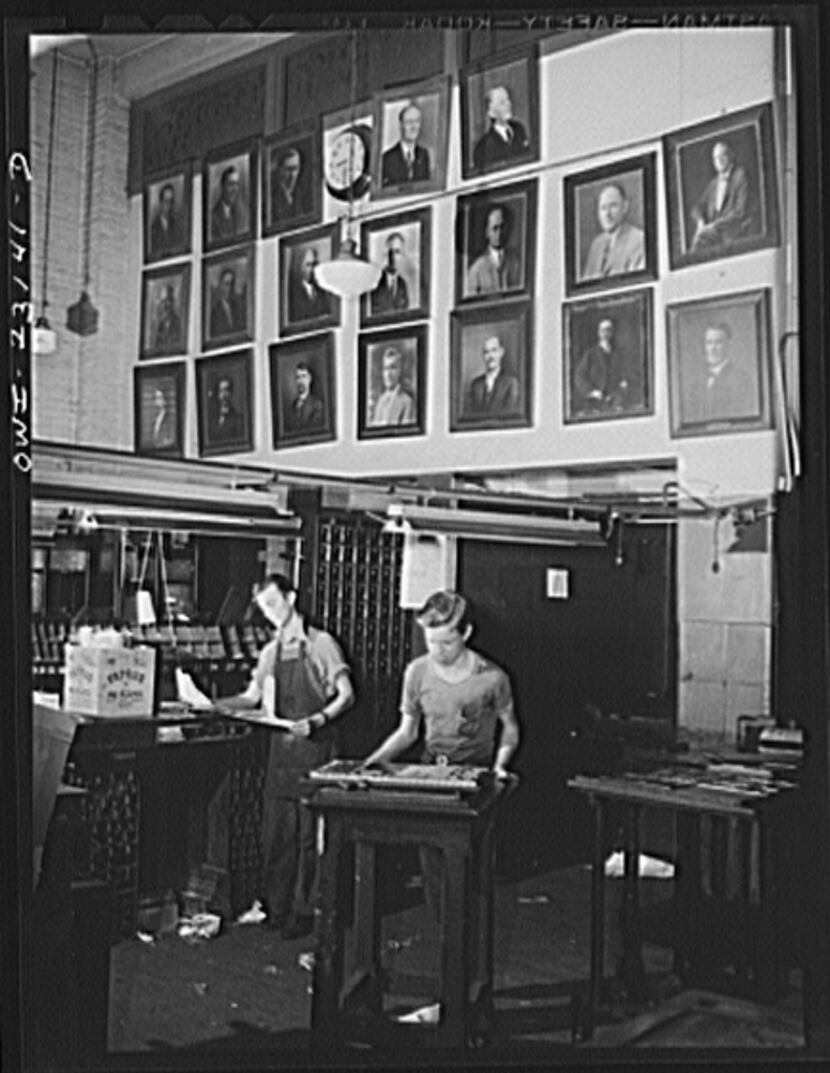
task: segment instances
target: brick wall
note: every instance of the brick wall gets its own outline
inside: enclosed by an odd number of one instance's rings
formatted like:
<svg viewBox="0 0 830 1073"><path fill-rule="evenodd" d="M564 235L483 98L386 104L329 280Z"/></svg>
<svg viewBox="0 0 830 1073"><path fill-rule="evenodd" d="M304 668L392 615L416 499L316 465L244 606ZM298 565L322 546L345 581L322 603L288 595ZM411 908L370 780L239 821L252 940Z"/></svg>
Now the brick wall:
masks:
<svg viewBox="0 0 830 1073"><path fill-rule="evenodd" d="M90 296L99 313L99 332L83 339L66 329L66 310L79 299L83 278L85 193L90 81L87 63L60 55L55 73L57 81L52 166L47 289L50 322L60 338L55 355L33 357L34 433L37 437L113 447L129 447L132 442L131 391L132 346L126 338L124 293L129 281L128 266L126 171L129 110L115 92L116 72L114 62L105 59L99 63L90 228ZM38 312L42 295L48 165L49 119L53 56L48 52L33 62L32 95L33 238L32 275L34 298Z"/></svg>

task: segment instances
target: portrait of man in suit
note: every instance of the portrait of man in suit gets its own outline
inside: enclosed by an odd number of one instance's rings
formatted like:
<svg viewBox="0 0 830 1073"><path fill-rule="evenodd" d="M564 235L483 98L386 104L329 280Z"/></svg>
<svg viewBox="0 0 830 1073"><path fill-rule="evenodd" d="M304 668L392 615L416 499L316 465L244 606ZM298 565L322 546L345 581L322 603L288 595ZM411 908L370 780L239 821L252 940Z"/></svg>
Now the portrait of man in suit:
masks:
<svg viewBox="0 0 830 1073"><path fill-rule="evenodd" d="M646 265L645 234L643 229L629 221L631 203L625 188L621 182L613 181L604 185L600 190L597 200L596 212L600 230L591 242L585 262L582 279L587 280L601 279L611 276L643 270Z"/></svg>
<svg viewBox="0 0 830 1073"><path fill-rule="evenodd" d="M236 270L227 264L220 272L218 284L214 289L210 308L209 328L211 341L245 331L247 326L246 305L246 295L237 288L237 279Z"/></svg>
<svg viewBox="0 0 830 1073"><path fill-rule="evenodd" d="M417 416L415 400L411 392L403 383L403 356L397 346L389 345L383 351L381 359L381 376L383 389L370 404L369 427L409 425L415 423Z"/></svg>
<svg viewBox="0 0 830 1073"><path fill-rule="evenodd" d="M292 266L288 289L288 318L290 322L306 321L329 315L331 311L331 295L317 284L315 272L319 261L318 249L312 245L297 247L292 252Z"/></svg>
<svg viewBox="0 0 830 1073"><path fill-rule="evenodd" d="M164 258L183 251L185 247L185 233L181 210L176 198L176 190L174 182L163 182L159 190L157 205L153 214L150 229L150 258L155 259Z"/></svg>
<svg viewBox="0 0 830 1073"><path fill-rule="evenodd" d="M637 362L618 345L615 338L616 326L613 318L605 316L598 321L596 342L578 357L573 369L572 416L621 412L643 405L642 384Z"/></svg>
<svg viewBox="0 0 830 1073"><path fill-rule="evenodd" d="M153 347L159 351L168 351L183 348L185 342L183 338L181 317L179 313L175 288L172 283L164 283L158 298L153 328Z"/></svg>
<svg viewBox="0 0 830 1073"><path fill-rule="evenodd" d="M390 148L383 152L381 163L381 186L401 185L412 182L428 180L431 174L431 162L429 150L418 141L421 135L423 117L422 109L413 101L406 104L400 111L398 116L399 132L399 141Z"/></svg>
<svg viewBox="0 0 830 1073"><path fill-rule="evenodd" d="M215 241L231 240L246 233L249 227L248 211L242 196L240 170L234 163L225 167L221 172L218 196L215 200L210 213L210 240Z"/></svg>
<svg viewBox="0 0 830 1073"><path fill-rule="evenodd" d="M220 375L216 382L208 415L208 436L210 444L230 443L242 439L244 435L244 423L242 414L238 410L234 400L234 381L230 375Z"/></svg>
<svg viewBox="0 0 830 1073"><path fill-rule="evenodd" d="M516 415L522 413L522 389L517 377L505 369L505 348L499 335L493 332L484 339L482 353L484 371L472 379L467 388L462 414L463 417L504 416Z"/></svg>
<svg viewBox="0 0 830 1073"><path fill-rule="evenodd" d="M405 242L403 234L398 231L393 231L385 238L385 261L379 282L370 295L372 314L379 314L409 309L409 288L401 270L405 259Z"/></svg>
<svg viewBox="0 0 830 1073"><path fill-rule="evenodd" d="M692 233L690 248L693 252L703 251L729 243L753 233L757 229L749 178L746 169L736 162L732 147L724 139L718 139L712 149L712 163L714 174L691 209Z"/></svg>
<svg viewBox="0 0 830 1073"><path fill-rule="evenodd" d="M174 408L170 403L162 386L158 384L153 391L153 409L150 416L149 439L149 445L156 449L164 449L174 446L176 442L176 417Z"/></svg>
<svg viewBox="0 0 830 1073"><path fill-rule="evenodd" d="M484 247L469 267L466 280L466 297L498 292L522 285L522 268L520 256L509 244L512 226L512 214L507 204L494 204L487 208L484 231Z"/></svg>
<svg viewBox="0 0 830 1073"><path fill-rule="evenodd" d="M303 160L299 147L292 145L280 150L277 154L271 174L271 221L275 223L295 219L306 214L310 209L303 170Z"/></svg>
<svg viewBox="0 0 830 1073"><path fill-rule="evenodd" d="M285 411L284 426L287 432L299 432L322 429L325 424L325 412L323 403L314 390L314 373L309 363L302 361L297 364L294 372L295 386L294 396L289 401Z"/></svg>
<svg viewBox="0 0 830 1073"><path fill-rule="evenodd" d="M717 421L751 417L760 411L759 384L751 369L747 368L744 359L733 352L733 331L728 321L720 320L706 325L702 341L702 359L697 366L698 372L684 407L686 421Z"/></svg>
<svg viewBox="0 0 830 1073"><path fill-rule="evenodd" d="M493 86L486 91L484 104L487 127L473 147L473 161L477 170L484 171L501 164L508 164L512 159L524 156L531 147L527 131L523 123L513 116L513 104L509 88L502 84Z"/></svg>

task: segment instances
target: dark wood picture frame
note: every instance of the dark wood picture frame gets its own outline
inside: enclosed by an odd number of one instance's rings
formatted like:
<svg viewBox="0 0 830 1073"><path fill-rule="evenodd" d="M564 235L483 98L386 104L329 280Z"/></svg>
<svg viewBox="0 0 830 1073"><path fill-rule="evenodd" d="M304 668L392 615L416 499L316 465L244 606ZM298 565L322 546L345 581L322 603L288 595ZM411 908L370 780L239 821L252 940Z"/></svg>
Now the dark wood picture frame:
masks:
<svg viewBox="0 0 830 1073"><path fill-rule="evenodd" d="M457 202L456 225L456 304L500 298L532 293L535 263L537 180L530 180L460 196ZM491 251L490 230L497 231L501 243L501 262L498 267Z"/></svg>
<svg viewBox="0 0 830 1073"><path fill-rule="evenodd" d="M186 375L186 361L177 361L134 367L134 432L136 453L176 458L184 457L184 426Z"/></svg>
<svg viewBox="0 0 830 1073"><path fill-rule="evenodd" d="M229 346L254 340L254 302L255 284L254 245L248 245L204 258L202 276L202 347L206 350Z"/></svg>
<svg viewBox="0 0 830 1073"><path fill-rule="evenodd" d="M144 262L148 264L186 254L191 251L192 186L192 168L190 163L154 174L145 180L143 192L143 238Z"/></svg>
<svg viewBox="0 0 830 1073"><path fill-rule="evenodd" d="M262 235L266 236L302 228L320 222L322 206L320 159L320 136L319 123L313 121L300 124L264 139L262 146L261 166ZM287 187L293 187L291 195L284 192Z"/></svg>
<svg viewBox="0 0 830 1073"><path fill-rule="evenodd" d="M588 298L563 304L563 420L566 425L646 416L654 413L653 386L653 292L650 287Z"/></svg>
<svg viewBox="0 0 830 1073"><path fill-rule="evenodd" d="M203 221L203 252L208 252L229 246L244 243L256 238L257 204L257 143L247 140L209 153L204 159L202 181ZM230 194L236 188L233 202L228 201L227 213L220 211L223 188L228 181ZM236 175L236 184L232 183L234 171Z"/></svg>
<svg viewBox="0 0 830 1073"><path fill-rule="evenodd" d="M270 391L272 422L272 441L275 449L325 442L336 439L336 390L334 333L327 331L286 342L274 343L269 346ZM309 389L305 401L300 407L298 390L301 381ZM300 366L305 366L308 373L304 376Z"/></svg>
<svg viewBox="0 0 830 1073"><path fill-rule="evenodd" d="M670 262L673 269L742 254L779 244L777 172L773 134L772 106L766 103L725 115L666 135L663 139L667 193ZM718 146L725 146L731 158L731 171L718 190L715 160L724 153Z"/></svg>
<svg viewBox="0 0 830 1073"><path fill-rule="evenodd" d="M773 424L771 393L771 363L770 290L762 288L669 305L666 310L671 436L676 438L769 429Z"/></svg>
<svg viewBox="0 0 830 1073"><path fill-rule="evenodd" d="M451 316L450 409L450 431L493 430L515 427L530 427L533 410L532 323L532 302L528 297L486 305L475 305L453 311ZM495 337L498 341L502 356L501 372L491 393L486 392L484 355L489 341Z"/></svg>
<svg viewBox="0 0 830 1073"><path fill-rule="evenodd" d="M538 46L534 43L478 61L460 70L462 178L468 179L539 160ZM487 95L499 88L507 92L510 103L511 138L508 143L492 131L488 111Z"/></svg>
<svg viewBox="0 0 830 1073"><path fill-rule="evenodd" d="M361 333L358 342L358 439L372 439L419 435L425 432L427 340L427 325L421 324L370 333ZM392 380L387 378L387 364L393 369L397 367L397 383L391 387Z"/></svg>
<svg viewBox="0 0 830 1073"><path fill-rule="evenodd" d="M564 189L566 293L572 295L625 287L657 279L657 226L655 184L655 153L648 153L564 177Z"/></svg>
<svg viewBox="0 0 830 1073"><path fill-rule="evenodd" d="M368 221L361 225L361 251L372 264L383 265L384 271L376 288L361 297L361 325L365 327L428 317L430 312L431 246L431 209L424 208ZM394 261L396 278L394 288L390 284L386 271Z"/></svg>
<svg viewBox="0 0 830 1073"><path fill-rule="evenodd" d="M374 127L377 150L373 155L372 186L372 199L380 199L421 194L445 189L449 136L449 77L442 75L428 80L390 88L374 95ZM402 148L404 128L417 122L418 133L413 159L409 163Z"/></svg>
<svg viewBox="0 0 830 1073"><path fill-rule="evenodd" d="M281 239L279 245L279 302L279 333L282 338L299 333L316 331L340 325L341 299L315 284L311 295L305 294L302 283L302 263L312 249L318 263L337 257L339 237L338 225L333 223L294 233Z"/></svg>
<svg viewBox="0 0 830 1073"><path fill-rule="evenodd" d="M191 266L188 261L147 270L142 275L140 342L139 359L185 354L188 350Z"/></svg>
<svg viewBox="0 0 830 1073"><path fill-rule="evenodd" d="M196 360L196 376L199 452L202 457L253 450L254 411L253 406L253 351L250 347L202 358ZM223 402L221 385L224 380L230 383L227 415L222 417Z"/></svg>

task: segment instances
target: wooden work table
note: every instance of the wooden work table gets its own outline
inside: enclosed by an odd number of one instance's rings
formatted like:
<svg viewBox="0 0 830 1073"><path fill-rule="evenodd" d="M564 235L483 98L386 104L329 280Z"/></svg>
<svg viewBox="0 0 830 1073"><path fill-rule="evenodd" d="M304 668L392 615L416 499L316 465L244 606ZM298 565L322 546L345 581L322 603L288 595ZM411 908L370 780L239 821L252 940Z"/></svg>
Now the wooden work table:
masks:
<svg viewBox="0 0 830 1073"><path fill-rule="evenodd" d="M318 950L314 968L312 1030L316 1045L330 1047L357 1040L378 1045L456 1047L473 1046L488 1034L492 1016L493 935L493 832L499 790L492 784L475 794L405 791L362 787L310 786L307 804L325 820L317 925ZM441 1010L438 1024L414 1025L391 1022L384 1017L376 854L381 846L431 846L440 850L444 859L443 916L435 925L440 934L440 966L435 998Z"/></svg>
<svg viewBox="0 0 830 1073"><path fill-rule="evenodd" d="M608 852L622 841L624 865L619 976L629 996L645 997L647 991L642 951L642 923L640 915L638 863L641 846L641 818L646 809L675 813L676 839L674 898L675 970L687 984L704 985L723 962L763 1001L779 992L786 963L787 881L791 882L797 862L794 834L797 830L797 783L790 777L778 778L761 764L717 764L684 763L645 772L591 776L577 775L567 785L588 797L592 807L593 827L590 984L580 1026L581 1038L590 1039L603 992L605 927L605 862Z"/></svg>

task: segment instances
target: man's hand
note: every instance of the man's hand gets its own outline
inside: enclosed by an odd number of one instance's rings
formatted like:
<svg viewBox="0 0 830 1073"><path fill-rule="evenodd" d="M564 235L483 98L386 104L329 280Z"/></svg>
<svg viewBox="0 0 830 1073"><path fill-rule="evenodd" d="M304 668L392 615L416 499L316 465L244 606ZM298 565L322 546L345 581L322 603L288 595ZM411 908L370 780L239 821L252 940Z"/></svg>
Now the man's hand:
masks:
<svg viewBox="0 0 830 1073"><path fill-rule="evenodd" d="M383 760L370 760L362 762L355 770L355 773L360 774L373 771L381 771L388 774L394 772L394 767L389 761Z"/></svg>

